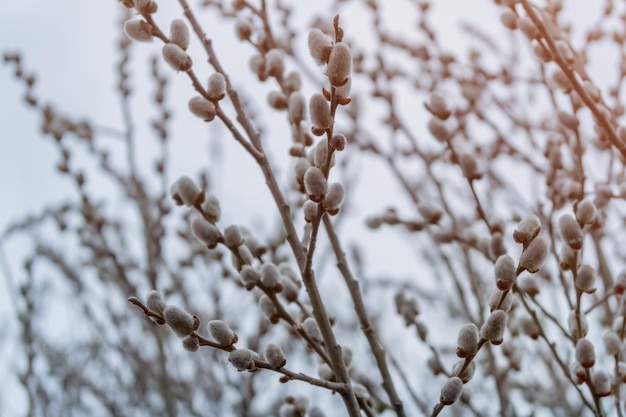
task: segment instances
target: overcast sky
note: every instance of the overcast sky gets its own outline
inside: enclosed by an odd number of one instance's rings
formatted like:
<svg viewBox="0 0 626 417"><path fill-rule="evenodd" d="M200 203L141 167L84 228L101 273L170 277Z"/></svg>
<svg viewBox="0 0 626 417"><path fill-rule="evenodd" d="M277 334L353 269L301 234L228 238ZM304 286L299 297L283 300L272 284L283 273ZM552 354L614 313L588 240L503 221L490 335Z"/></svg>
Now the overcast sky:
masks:
<svg viewBox="0 0 626 417"><path fill-rule="evenodd" d="M120 7L115 0L94 1L74 0L30 0L18 1L0 0L0 52L22 52L25 68L37 76L36 94L40 98L55 105L66 114L85 117L100 126L117 129L122 126L117 97L114 92L116 82L114 70L118 57L115 45L119 36ZM49 138L43 139L39 133L40 115L27 108L22 100L24 88L15 82L9 66L0 65L0 171L2 198L0 206L0 230L4 230L11 221L30 213L35 213L45 205L59 201L74 194L66 179L52 173L58 160L56 151ZM196 172L197 168L210 161L208 154L211 130L186 113L186 101L193 94L185 77L178 77L166 67L162 66L173 84L171 106L177 106L174 135L178 148L173 150L172 177ZM466 41L455 28L460 19L483 23L486 28L493 27L496 34L499 23L492 2L468 0L438 0L434 2L434 25L444 44L451 48L464 49ZM260 218L249 207L237 203L239 194L252 193L264 204L272 205L262 179L252 174L249 182L236 190L229 189L229 178L239 174L239 163L219 167L224 177L216 183L216 190L225 200L231 220L242 216L252 220ZM154 114L149 106L142 107L141 100L145 102L154 88L147 80L149 72L148 57L161 49L156 41L153 45L133 46L133 55L140 64L132 67L138 91L134 96L138 107L137 114L146 120ZM215 26L216 46L232 72L247 71L247 59L241 63L239 56L229 54L232 48L231 31ZM588 9L589 0L565 0L568 13L577 21L589 21L597 18ZM20 256L28 246L25 242L13 241L15 246L4 250L13 269L17 268ZM302 2L300 18L307 22L316 9L324 6L325 1ZM0 325L6 322L11 310L4 287L0 286ZM173 1L161 1L158 16L180 17L181 13ZM368 35L368 22L351 20L348 34L355 39L361 31L364 40ZM226 161L239 161L246 156L235 146L220 144ZM397 0L394 19L406 19L405 2ZM149 166L152 140L146 139L142 146L146 153L143 162ZM401 249L385 244L390 256L402 257ZM383 207L386 196L379 196L373 204ZM398 264L399 272L413 268L411 264ZM145 125L139 130L149 137L150 131ZM0 359L0 374L7 363ZM380 179L377 173L371 180Z"/></svg>

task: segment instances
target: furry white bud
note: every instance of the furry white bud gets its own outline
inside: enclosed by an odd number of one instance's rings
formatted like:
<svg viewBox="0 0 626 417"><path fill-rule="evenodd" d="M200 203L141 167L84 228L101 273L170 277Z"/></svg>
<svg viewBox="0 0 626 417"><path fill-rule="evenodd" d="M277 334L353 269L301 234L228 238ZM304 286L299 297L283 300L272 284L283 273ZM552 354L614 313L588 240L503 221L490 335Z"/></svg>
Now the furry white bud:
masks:
<svg viewBox="0 0 626 417"><path fill-rule="evenodd" d="M572 249L577 250L581 249L583 244L583 238L584 238L582 230L576 219L572 215L568 214L563 214L559 219L559 226L561 235L563 239Z"/></svg>
<svg viewBox="0 0 626 417"><path fill-rule="evenodd" d="M456 353L458 357L463 358L474 355L476 354L478 349L479 335L479 331L477 326L473 323L467 323L460 329L457 340L457 346Z"/></svg>
<svg viewBox="0 0 626 417"><path fill-rule="evenodd" d="M218 101L224 98L226 93L226 81L224 75L216 72L210 75L208 80L208 84L207 93L209 97L212 101Z"/></svg>
<svg viewBox="0 0 626 417"><path fill-rule="evenodd" d="M328 190L322 204L325 210L329 212L329 214L335 214L339 209L344 199L344 191L343 187L340 183L336 182L332 183L328 186Z"/></svg>
<svg viewBox="0 0 626 417"><path fill-rule="evenodd" d="M535 215L526 218L521 221L518 226L513 233L513 237L516 243L526 244L533 240L541 231L541 224L539 218Z"/></svg>
<svg viewBox="0 0 626 417"><path fill-rule="evenodd" d="M244 244L244 240L240 228L236 225L232 225L225 228L223 236L224 236L224 243L227 247L232 248L236 248Z"/></svg>
<svg viewBox="0 0 626 417"><path fill-rule="evenodd" d="M141 42L150 42L153 40L152 33L152 26L144 20L132 19L125 22L124 26L124 30L127 36L134 40Z"/></svg>
<svg viewBox="0 0 626 417"><path fill-rule="evenodd" d="M254 361L252 353L249 349L235 349L229 353L228 361L239 371L247 371L255 369Z"/></svg>
<svg viewBox="0 0 626 417"><path fill-rule="evenodd" d="M155 290L151 290L146 299L146 306L152 311L157 314L162 315L166 305L161 296L159 292Z"/></svg>
<svg viewBox="0 0 626 417"><path fill-rule="evenodd" d="M191 69L192 65L192 60L190 56L178 45L174 43L166 43L162 48L162 55L165 60L173 69L177 71L181 71L185 72Z"/></svg>
<svg viewBox="0 0 626 417"><path fill-rule="evenodd" d="M320 203L324 198L328 188L326 179L323 172L320 168L316 167L310 167L306 172L304 176L304 183L306 192L310 200Z"/></svg>
<svg viewBox="0 0 626 417"><path fill-rule="evenodd" d="M178 201L187 206L191 206L202 203L204 199L204 194L195 182L189 176L182 176L171 186L171 192L173 199Z"/></svg>
<svg viewBox="0 0 626 417"><path fill-rule="evenodd" d="M330 55L332 47L332 42L330 38L319 29L315 28L310 31L308 35L308 45L310 53L313 58L318 65L322 65L328 62Z"/></svg>
<svg viewBox="0 0 626 417"><path fill-rule="evenodd" d="M494 310L490 315L486 322L483 325L480 330L480 336L484 339L490 341L493 345L497 345L502 343L505 329L506 325L506 313L502 310Z"/></svg>
<svg viewBox="0 0 626 417"><path fill-rule="evenodd" d="M216 113L216 109L214 103L204 98L205 97L195 96L189 100L188 105L189 110L196 116L203 120L207 123L215 119Z"/></svg>
<svg viewBox="0 0 626 417"><path fill-rule="evenodd" d="M590 368L594 366L595 362L595 350L593 345L587 338L582 338L576 343L575 356L577 361L585 368Z"/></svg>
<svg viewBox="0 0 626 417"><path fill-rule="evenodd" d="M327 74L330 84L335 87L340 87L346 84L350 75L352 67L352 56L350 48L348 45L342 42L337 42L332 48L329 59L327 70Z"/></svg>
<svg viewBox="0 0 626 417"><path fill-rule="evenodd" d="M312 317L308 317L302 322L302 327L309 336L313 339L319 342L323 342L321 331L316 320Z"/></svg>
<svg viewBox="0 0 626 417"><path fill-rule="evenodd" d="M164 309L163 314L164 320L177 335L182 338L191 334L194 330L194 320L192 315L185 311L173 305L169 305Z"/></svg>
<svg viewBox="0 0 626 417"><path fill-rule="evenodd" d="M209 333L214 341L223 346L230 346L238 341L238 337L226 323L220 320L210 320L207 326Z"/></svg>
<svg viewBox="0 0 626 417"><path fill-rule="evenodd" d="M290 121L297 124L305 120L306 118L306 103L304 95L297 91L290 94L288 100L288 112Z"/></svg>
<svg viewBox="0 0 626 417"><path fill-rule="evenodd" d="M519 262L519 266L524 268L532 274L540 270L543 265L547 257L549 250L548 244L543 238L535 238L530 243L522 253Z"/></svg>
<svg viewBox="0 0 626 417"><path fill-rule="evenodd" d="M266 360L270 365L274 369L278 369L285 366L287 362L286 358L280 346L273 344L268 344L264 351L264 356Z"/></svg>
<svg viewBox="0 0 626 417"><path fill-rule="evenodd" d="M455 376L448 379L448 380L445 384L441 390L440 398L439 402L443 405L451 405L455 403L460 397L462 393L463 387L463 383L460 378Z"/></svg>
<svg viewBox="0 0 626 417"><path fill-rule="evenodd" d="M222 241L223 239L222 235L219 229L214 224L209 222L202 217L199 216L194 218L191 222L191 229L192 233L201 243L205 244L208 248L212 249L216 247L218 243Z"/></svg>
<svg viewBox="0 0 626 417"><path fill-rule="evenodd" d="M323 95L316 93L311 96L309 103L309 109L310 117L313 127L322 131L324 131L332 126L333 120L330 110L329 103Z"/></svg>
<svg viewBox="0 0 626 417"><path fill-rule="evenodd" d="M185 22L181 19L176 19L171 22L170 31L170 41L176 44L185 51L186 51L189 45L190 37L189 30Z"/></svg>
<svg viewBox="0 0 626 417"><path fill-rule="evenodd" d="M590 265L584 264L578 269L575 280L575 286L577 290L590 294L596 291L595 285L595 280L596 272Z"/></svg>
<svg viewBox="0 0 626 417"><path fill-rule="evenodd" d="M512 287L515 282L516 278L516 266L515 262L511 256L507 255L501 255L497 260L495 266L495 271L497 288L502 291L508 290Z"/></svg>

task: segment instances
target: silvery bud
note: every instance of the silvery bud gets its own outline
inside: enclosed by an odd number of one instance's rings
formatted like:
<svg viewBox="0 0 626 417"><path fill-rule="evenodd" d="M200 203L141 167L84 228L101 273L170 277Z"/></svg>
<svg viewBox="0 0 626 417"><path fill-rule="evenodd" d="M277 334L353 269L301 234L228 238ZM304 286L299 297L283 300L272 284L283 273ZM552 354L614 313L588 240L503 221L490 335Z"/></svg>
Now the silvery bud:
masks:
<svg viewBox="0 0 626 417"><path fill-rule="evenodd" d="M272 301L268 296L264 294L259 299L259 306L263 314L270 322L270 323L274 324L278 323L279 319L278 313L276 307Z"/></svg>
<svg viewBox="0 0 626 417"><path fill-rule="evenodd" d="M229 353L228 361L239 371L246 371L255 369L254 358L253 360L252 352L248 349L235 349Z"/></svg>
<svg viewBox="0 0 626 417"><path fill-rule="evenodd" d="M225 228L223 233L224 237L224 243L227 247L232 248L236 248L244 244L244 240L240 228L236 225L232 225Z"/></svg>
<svg viewBox="0 0 626 417"><path fill-rule="evenodd" d="M440 119L445 120L451 115L451 111L447 102L444 96L440 93L434 90L430 95L428 102L425 105L428 111L432 113L435 116Z"/></svg>
<svg viewBox="0 0 626 417"><path fill-rule="evenodd" d="M267 97L268 103L271 107L277 110L285 110L288 108L288 104L286 96L280 91L273 90L269 92Z"/></svg>
<svg viewBox="0 0 626 417"><path fill-rule="evenodd" d="M436 117L431 117L428 123L428 128L433 137L439 141L445 143L451 139L451 133L444 121Z"/></svg>
<svg viewBox="0 0 626 417"><path fill-rule="evenodd" d="M280 346L273 344L268 344L264 351L264 355L265 359L270 365L274 369L278 369L285 366L287 362L286 358Z"/></svg>
<svg viewBox="0 0 626 417"><path fill-rule="evenodd" d="M326 35L319 29L315 28L310 31L308 35L308 45L310 53L313 58L318 65L322 65L328 62L331 53L332 47L332 42L330 38Z"/></svg>
<svg viewBox="0 0 626 417"><path fill-rule="evenodd" d="M345 135L338 133L334 133L329 142L329 146L334 149L338 151L342 151L345 147L347 142Z"/></svg>
<svg viewBox="0 0 626 417"><path fill-rule="evenodd" d="M214 224L209 222L202 217L198 216L193 219L191 223L191 229L192 233L200 242L204 244L210 249L215 248L219 242L223 241L222 235L219 229Z"/></svg>
<svg viewBox="0 0 626 417"><path fill-rule="evenodd" d="M191 334L194 330L194 319L192 315L185 311L173 305L169 305L164 309L163 314L164 320L177 335L182 338Z"/></svg>
<svg viewBox="0 0 626 417"><path fill-rule="evenodd" d="M478 352L479 332L478 327L473 323L466 324L460 329L457 340L457 346L456 353L458 357L463 358L474 355Z"/></svg>
<svg viewBox="0 0 626 417"><path fill-rule="evenodd" d="M173 183L170 192L173 198L176 202L187 206L191 206L202 203L205 197L202 191L192 179L187 176L181 176L178 180Z"/></svg>
<svg viewBox="0 0 626 417"><path fill-rule="evenodd" d="M298 91L290 93L288 100L288 112L291 123L300 123L306 119L306 101L304 95Z"/></svg>
<svg viewBox="0 0 626 417"><path fill-rule="evenodd" d="M535 321L529 317L525 316L520 318L519 324L522 331L534 340L537 340L540 335L540 330Z"/></svg>
<svg viewBox="0 0 626 417"><path fill-rule="evenodd" d="M426 223L431 224L438 224L443 214L442 210L437 207L429 202L422 201L417 204L418 211Z"/></svg>
<svg viewBox="0 0 626 417"><path fill-rule="evenodd" d="M318 203L316 203L310 200L309 200L304 203L303 209L305 221L309 223L313 222L313 220L317 217L318 207Z"/></svg>
<svg viewBox="0 0 626 417"><path fill-rule="evenodd" d="M530 242L540 233L541 229L541 224L539 218L535 215L533 215L524 219L519 223L517 228L513 231L513 237L516 243L525 244Z"/></svg>
<svg viewBox="0 0 626 417"><path fill-rule="evenodd" d="M344 199L344 191L343 187L340 183L336 182L332 183L328 186L328 190L322 204L324 209L332 215L337 213Z"/></svg>
<svg viewBox="0 0 626 417"><path fill-rule="evenodd" d="M220 320L210 320L207 326L209 333L214 341L223 346L230 346L238 341L238 337L226 323Z"/></svg>
<svg viewBox="0 0 626 417"><path fill-rule="evenodd" d="M304 176L304 183L306 192L310 200L318 203L323 201L328 188L326 179L323 172L320 168L316 167L309 167Z"/></svg>
<svg viewBox="0 0 626 417"><path fill-rule="evenodd" d="M578 261L577 260L577 254L567 243L563 243L561 247L560 256L560 260L559 264L560 268L565 271L569 270L573 270L576 266Z"/></svg>
<svg viewBox="0 0 626 417"><path fill-rule="evenodd" d="M315 148L313 154L313 161L315 166L322 168L326 165L327 161L328 153L328 144L326 139L319 140Z"/></svg>
<svg viewBox="0 0 626 417"><path fill-rule="evenodd" d="M253 289L259 280L260 278L260 274L255 268L250 265L244 265L240 272L240 278L243 285L245 289L249 291Z"/></svg>
<svg viewBox="0 0 626 417"><path fill-rule="evenodd" d="M594 269L590 265L584 264L578 269L575 280L575 286L577 290L590 294L596 291L595 285L595 277L596 273Z"/></svg>
<svg viewBox="0 0 626 417"><path fill-rule="evenodd" d="M284 298L289 302L294 302L298 299L299 291L299 286L291 279L282 275L281 276L282 291L281 293Z"/></svg>
<svg viewBox="0 0 626 417"><path fill-rule="evenodd" d="M323 362L318 367L317 371L319 378L328 381L332 381L335 379L335 375L330 367L327 363Z"/></svg>
<svg viewBox="0 0 626 417"><path fill-rule="evenodd" d="M352 56L350 48L348 45L342 42L337 42L332 48L329 59L327 69L327 74L330 84L335 87L340 87L346 84L350 75L352 67Z"/></svg>
<svg viewBox="0 0 626 417"><path fill-rule="evenodd" d="M323 95L319 93L316 93L311 96L309 103L309 109L310 117L313 128L323 131L332 127L333 119L330 110L329 103Z"/></svg>
<svg viewBox="0 0 626 417"><path fill-rule="evenodd" d="M211 101L218 101L224 98L226 93L226 81L224 75L220 73L213 73L210 77L209 75L207 93Z"/></svg>
<svg viewBox="0 0 626 417"><path fill-rule="evenodd" d="M252 34L252 27L248 21L238 19L235 23L235 30L238 38L243 41L244 40L249 40Z"/></svg>
<svg viewBox="0 0 626 417"><path fill-rule="evenodd" d="M577 250L581 249L583 244L583 232L575 218L569 214L563 214L559 219L559 226L561 235L563 239L572 249Z"/></svg>
<svg viewBox="0 0 626 417"><path fill-rule="evenodd" d="M221 214L221 209L219 201L214 195L209 195L201 205L204 214L211 222L215 223L219 221Z"/></svg>
<svg viewBox="0 0 626 417"><path fill-rule="evenodd" d="M611 395L611 377L605 372L601 370L596 370L592 375L592 383L595 394L601 397L606 397Z"/></svg>
<svg viewBox="0 0 626 417"><path fill-rule="evenodd" d="M480 330L480 337L489 341L494 345L498 345L502 343L505 329L506 325L506 313L501 310L494 310L490 315L486 322L483 325Z"/></svg>
<svg viewBox="0 0 626 417"><path fill-rule="evenodd" d="M590 368L594 366L595 362L595 350L593 345L587 338L582 338L576 343L575 356L577 361L585 368Z"/></svg>
<svg viewBox="0 0 626 417"><path fill-rule="evenodd" d="M471 154L467 153L462 153L459 157L459 164L463 172L463 175L470 181L480 180L484 174L482 170L479 166L478 162L475 156Z"/></svg>
<svg viewBox="0 0 626 417"><path fill-rule="evenodd" d="M448 380L441 390L440 398L439 402L443 405L451 405L455 403L460 397L462 393L463 387L463 383L460 378L455 376L448 379Z"/></svg>
<svg viewBox="0 0 626 417"><path fill-rule="evenodd" d="M585 369L581 366L579 362L574 362L571 367L571 373L574 380L577 385L579 385L587 381L587 373Z"/></svg>
<svg viewBox="0 0 626 417"><path fill-rule="evenodd" d="M603 340L607 354L610 356L618 355L622 350L622 342L618 335L613 331L609 331L603 335Z"/></svg>
<svg viewBox="0 0 626 417"><path fill-rule="evenodd" d="M146 306L152 311L157 314L162 315L166 305L161 296L159 292L155 290L151 290L146 299Z"/></svg>
<svg viewBox="0 0 626 417"><path fill-rule="evenodd" d="M199 344L199 339L193 336L187 336L182 341L184 349L185 349L190 352L195 352L199 349L200 343Z"/></svg>
<svg viewBox="0 0 626 417"><path fill-rule="evenodd" d="M260 280L263 285L268 288L274 290L280 281L280 272L278 268L275 264L271 263L264 263L261 268L261 275Z"/></svg>
<svg viewBox="0 0 626 417"><path fill-rule="evenodd" d="M279 49L272 49L265 54L266 69L266 76L269 76L277 78L282 78L284 70L284 60L282 51Z"/></svg>
<svg viewBox="0 0 626 417"><path fill-rule="evenodd" d="M173 69L177 71L181 71L185 72L191 69L192 65L192 60L190 56L178 45L174 43L166 43L162 49L162 55L165 60Z"/></svg>
<svg viewBox="0 0 626 417"><path fill-rule="evenodd" d="M495 272L497 288L502 291L508 290L512 287L515 282L516 278L516 266L515 262L511 256L507 255L501 255L497 260L495 266Z"/></svg>
<svg viewBox="0 0 626 417"><path fill-rule="evenodd" d="M543 238L534 238L522 253L519 262L519 266L524 268L532 274L540 270L543 265L547 257L549 249L548 244Z"/></svg>
<svg viewBox="0 0 626 417"><path fill-rule="evenodd" d="M216 109L214 103L200 96L195 96L189 100L188 105L189 110L196 116L201 119L207 122L214 120L216 113Z"/></svg>
<svg viewBox="0 0 626 417"><path fill-rule="evenodd" d="M457 376L461 379L464 384L470 381L473 376L475 372L476 366L475 361L470 362L470 363L463 372L462 374L458 374L463 366L465 361L461 360L455 365L453 369L453 374Z"/></svg>
<svg viewBox="0 0 626 417"><path fill-rule="evenodd" d="M322 342L323 340L322 336L321 331L316 320L312 317L308 317L302 322L302 327L305 331L310 337L318 342Z"/></svg>
<svg viewBox="0 0 626 417"><path fill-rule="evenodd" d="M588 331L588 324L587 319L585 315L580 315L579 320L580 318L580 329L579 326L579 322L576 318L576 314L575 311L572 311L568 319L568 325L569 331L572 337L576 340L583 338L587 335Z"/></svg>
<svg viewBox="0 0 626 417"><path fill-rule="evenodd" d="M594 203L588 199L584 199L577 204L575 208L575 213L577 221L582 224L591 224L595 221L597 209Z"/></svg>
<svg viewBox="0 0 626 417"><path fill-rule="evenodd" d="M144 20L132 19L124 22L124 30L127 36L134 40L141 42L151 42L153 38L152 35L152 26Z"/></svg>
<svg viewBox="0 0 626 417"><path fill-rule="evenodd" d="M170 31L170 41L176 44L185 51L186 51L189 45L190 37L189 30L185 22L181 19L176 19L171 22Z"/></svg>

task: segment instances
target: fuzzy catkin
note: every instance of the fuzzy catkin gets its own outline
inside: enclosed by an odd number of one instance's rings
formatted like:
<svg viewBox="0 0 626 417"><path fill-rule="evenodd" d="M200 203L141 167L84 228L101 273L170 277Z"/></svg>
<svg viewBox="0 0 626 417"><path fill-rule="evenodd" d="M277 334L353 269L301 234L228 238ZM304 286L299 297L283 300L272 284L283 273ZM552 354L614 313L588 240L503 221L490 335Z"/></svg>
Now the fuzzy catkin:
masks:
<svg viewBox="0 0 626 417"><path fill-rule="evenodd" d="M264 351L264 355L265 359L270 365L274 369L278 369L286 365L287 361L284 353L280 346L273 344L268 344Z"/></svg>
<svg viewBox="0 0 626 417"><path fill-rule="evenodd" d="M329 59L327 70L327 74L330 84L334 87L340 87L346 84L352 68L352 56L350 48L348 45L342 42L337 42L332 48Z"/></svg>
<svg viewBox="0 0 626 417"><path fill-rule="evenodd" d="M524 268L532 273L539 271L543 265L547 257L549 251L548 244L543 238L535 238L530 243L524 251L523 251L519 261L519 266Z"/></svg>
<svg viewBox="0 0 626 417"><path fill-rule="evenodd" d="M563 239L572 249L577 250L581 249L583 244L583 232L575 218L569 214L563 214L559 219L559 227L560 233Z"/></svg>
<svg viewBox="0 0 626 417"><path fill-rule="evenodd" d="M496 284L499 290L503 291L508 290L512 287L515 282L516 278L516 266L515 262L511 256L507 255L501 255L497 260L495 266Z"/></svg>
<svg viewBox="0 0 626 417"><path fill-rule="evenodd" d="M182 338L191 334L194 330L194 320L192 315L185 311L175 306L169 305L163 311L164 320L177 335Z"/></svg>
<svg viewBox="0 0 626 417"><path fill-rule="evenodd" d="M333 123L333 119L330 110L329 104L322 94L318 93L314 93L311 97L309 101L309 109L310 117L313 127L321 130L325 130L331 127Z"/></svg>
<svg viewBox="0 0 626 417"><path fill-rule="evenodd" d="M178 45L182 50L186 51L189 45L190 37L189 30L185 22L181 19L175 19L171 22L170 29L170 41Z"/></svg>
<svg viewBox="0 0 626 417"><path fill-rule="evenodd" d="M310 200L317 202L321 202L324 198L328 188L327 181L322 170L315 166L308 168L304 176L304 183L306 192Z"/></svg>
<svg viewBox="0 0 626 417"><path fill-rule="evenodd" d="M178 45L174 43L165 43L162 48L162 55L165 60L173 69L177 71L181 71L185 72L191 69L192 65L192 60L190 56Z"/></svg>
<svg viewBox="0 0 626 417"><path fill-rule="evenodd" d="M210 320L207 326L209 333L214 341L223 346L229 346L237 341L237 336L228 325L224 322L220 320Z"/></svg>
<svg viewBox="0 0 626 417"><path fill-rule="evenodd" d="M590 368L594 366L595 362L595 350L593 344L587 338L582 338L576 343L575 356L577 361L585 368Z"/></svg>
<svg viewBox="0 0 626 417"><path fill-rule="evenodd" d="M505 312L501 310L494 310L490 315L486 322L483 325L480 330L480 336L484 339L489 341L495 345L502 343L504 333L506 325L506 319L507 317Z"/></svg>
<svg viewBox="0 0 626 417"><path fill-rule="evenodd" d="M322 65L328 62L329 57L332 46L332 40L319 29L315 28L309 32L308 37L308 45L310 53L313 58L318 65Z"/></svg>
<svg viewBox="0 0 626 417"><path fill-rule="evenodd" d="M136 41L143 42L150 42L153 40L152 33L152 26L145 21L136 19L132 19L124 22L124 30L127 36L132 39Z"/></svg>
<svg viewBox="0 0 626 417"><path fill-rule="evenodd" d="M167 306L163 300L159 292L155 290L151 290L146 299L146 306L152 311L157 314L162 315L165 308Z"/></svg>
<svg viewBox="0 0 626 417"><path fill-rule="evenodd" d="M460 397L462 393L463 388L463 384L462 380L458 377L455 376L450 378L441 389L440 400L441 405L451 405L455 403Z"/></svg>
<svg viewBox="0 0 626 417"><path fill-rule="evenodd" d="M463 325L459 332L457 340L457 348L456 353L458 357L463 358L477 354L478 347L479 335L479 330L477 326L473 323L468 323Z"/></svg>

